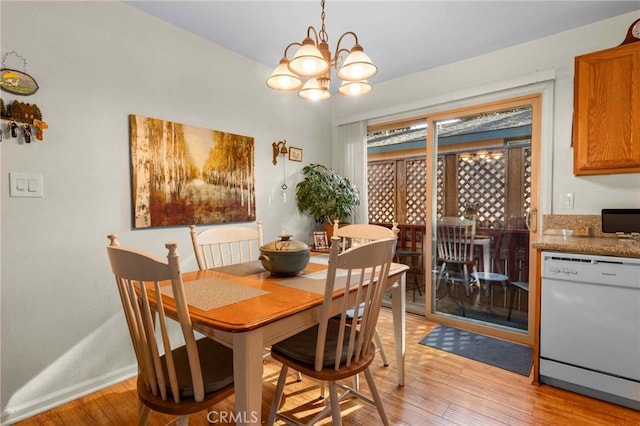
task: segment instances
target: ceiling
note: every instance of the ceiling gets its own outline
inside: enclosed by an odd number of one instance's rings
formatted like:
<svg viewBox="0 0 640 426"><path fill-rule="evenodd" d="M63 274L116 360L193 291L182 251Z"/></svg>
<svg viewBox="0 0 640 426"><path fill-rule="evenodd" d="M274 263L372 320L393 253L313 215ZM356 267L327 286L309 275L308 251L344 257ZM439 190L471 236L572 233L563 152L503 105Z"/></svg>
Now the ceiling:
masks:
<svg viewBox="0 0 640 426"><path fill-rule="evenodd" d="M325 24L331 51L335 51L337 40L346 31L355 31L361 45L379 69L378 74L369 80L374 84L505 48L640 9L640 0L625 1L366 1L327 0L325 6ZM310 25L320 30L320 0L284 1L166 1L140 0L124 2L132 6L274 69L289 43L302 41ZM628 27L620 28L620 43L624 39ZM354 39L346 37L346 48L351 48Z"/></svg>

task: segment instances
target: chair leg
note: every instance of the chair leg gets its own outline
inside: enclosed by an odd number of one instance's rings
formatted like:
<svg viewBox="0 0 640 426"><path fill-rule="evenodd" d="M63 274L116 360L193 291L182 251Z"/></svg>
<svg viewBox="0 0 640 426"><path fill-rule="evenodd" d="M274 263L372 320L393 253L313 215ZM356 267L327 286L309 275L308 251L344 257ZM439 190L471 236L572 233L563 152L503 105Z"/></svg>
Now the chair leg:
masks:
<svg viewBox="0 0 640 426"><path fill-rule="evenodd" d="M443 262L439 272L438 274L438 278L437 278L435 291L436 295L436 301L437 301L445 297L448 291L446 281L445 282L445 295L439 298L437 297L437 293L440 287L443 277L445 276L446 264L447 263Z"/></svg>
<svg viewBox="0 0 640 426"><path fill-rule="evenodd" d="M465 288L467 297L471 296L470 295L470 287L471 285L469 280L469 276L468 269L466 264L464 264L463 267L463 275Z"/></svg>
<svg viewBox="0 0 640 426"><path fill-rule="evenodd" d="M338 396L336 383L332 381L329 384L329 388L331 409L333 425L340 426L342 425L340 407L340 402Z"/></svg>
<svg viewBox="0 0 640 426"><path fill-rule="evenodd" d="M507 317L507 320L510 321L512 312L514 297L517 290L517 288L513 285L509 285L508 287L511 293L510 296L510 300Z"/></svg>
<svg viewBox="0 0 640 426"><path fill-rule="evenodd" d="M366 368L364 371L367 382L374 401L377 409L381 418L383 425L388 426L389 424L381 399L374 381L373 376L369 368Z"/></svg>
<svg viewBox="0 0 640 426"><path fill-rule="evenodd" d="M443 277L446 269L446 264L447 263L443 262L439 273L438 276L438 278L436 286L436 292L438 290Z"/></svg>
<svg viewBox="0 0 640 426"><path fill-rule="evenodd" d="M264 348L268 351L267 352L263 354L263 359L269 358L271 356L270 349L268 348ZM297 382L301 382L302 380L302 375L298 370L297 375Z"/></svg>
<svg viewBox="0 0 640 426"><path fill-rule="evenodd" d="M285 365L283 365L281 370L274 394L274 395L267 422L269 426L273 425L276 417L277 411L280 405L288 371L288 367Z"/></svg>
<svg viewBox="0 0 640 426"><path fill-rule="evenodd" d="M151 413L151 409L143 404L140 400L139 402L138 419L138 426L145 426L148 424Z"/></svg>
<svg viewBox="0 0 640 426"><path fill-rule="evenodd" d="M374 336L376 344L377 350L377 352L378 350L383 361L383 365L384 367L388 367L389 366L380 337L376 329L374 332Z"/></svg>
<svg viewBox="0 0 640 426"><path fill-rule="evenodd" d="M438 298L436 295L436 302L443 299L448 296L456 303L459 305L462 310L462 316L465 317L466 315L464 306L464 302L463 298L459 299L452 294L450 288L454 284L454 280L449 276L449 272L447 270L447 266L446 262L443 262L439 272L435 291L437 296L438 290L440 286L441 282L444 282L445 290L444 294ZM448 284L451 282L451 285Z"/></svg>
<svg viewBox="0 0 640 426"><path fill-rule="evenodd" d="M415 286L417 289L419 295L422 296L422 294L419 281L418 274L419 265L417 263L414 268L414 280ZM416 258L416 263L418 259L419 258Z"/></svg>

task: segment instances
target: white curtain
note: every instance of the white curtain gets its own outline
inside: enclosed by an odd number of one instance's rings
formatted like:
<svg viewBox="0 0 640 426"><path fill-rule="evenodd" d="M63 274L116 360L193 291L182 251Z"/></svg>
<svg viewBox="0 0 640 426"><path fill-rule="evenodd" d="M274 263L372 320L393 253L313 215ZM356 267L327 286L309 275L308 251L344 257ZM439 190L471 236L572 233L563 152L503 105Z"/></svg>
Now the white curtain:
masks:
<svg viewBox="0 0 640 426"><path fill-rule="evenodd" d="M352 223L368 223L367 170L367 157L366 136L367 126L365 121L356 122L337 126L334 131L332 151L333 155L332 162L335 171L348 179L355 185L359 192L360 196L360 205L356 208L354 216L350 219Z"/></svg>

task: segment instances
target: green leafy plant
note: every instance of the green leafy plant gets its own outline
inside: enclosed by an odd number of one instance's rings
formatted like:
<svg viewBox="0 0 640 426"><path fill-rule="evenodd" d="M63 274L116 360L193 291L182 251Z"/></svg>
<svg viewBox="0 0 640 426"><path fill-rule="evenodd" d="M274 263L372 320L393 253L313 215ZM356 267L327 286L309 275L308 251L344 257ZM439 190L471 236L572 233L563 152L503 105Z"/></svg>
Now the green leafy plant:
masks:
<svg viewBox="0 0 640 426"><path fill-rule="evenodd" d="M299 211L310 214L317 223L333 223L335 219L342 221L354 213L355 207L360 204L358 189L346 178L341 176L325 166L318 164L310 164L303 168L304 179L296 185L296 197Z"/></svg>

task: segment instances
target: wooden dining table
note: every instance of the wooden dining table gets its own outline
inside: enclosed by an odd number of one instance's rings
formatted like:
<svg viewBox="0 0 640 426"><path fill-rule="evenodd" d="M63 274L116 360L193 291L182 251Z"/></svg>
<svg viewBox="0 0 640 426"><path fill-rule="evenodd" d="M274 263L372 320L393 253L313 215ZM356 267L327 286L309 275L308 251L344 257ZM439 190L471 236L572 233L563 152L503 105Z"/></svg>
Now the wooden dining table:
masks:
<svg viewBox="0 0 640 426"><path fill-rule="evenodd" d="M320 308L322 304L327 267L328 254L312 256L308 266L295 277L277 277L264 270L259 261L237 264L208 270L183 273L184 290L194 328L204 335L233 349L234 357L235 414L238 424L259 424L261 419L263 359L265 348L318 323ZM393 263L386 286L391 293L398 385L404 386L405 341L406 265ZM167 316L175 315L171 289L168 283L161 289L167 308ZM352 293L345 296L344 291L335 291L334 304L337 312L345 297L353 297Z"/></svg>

